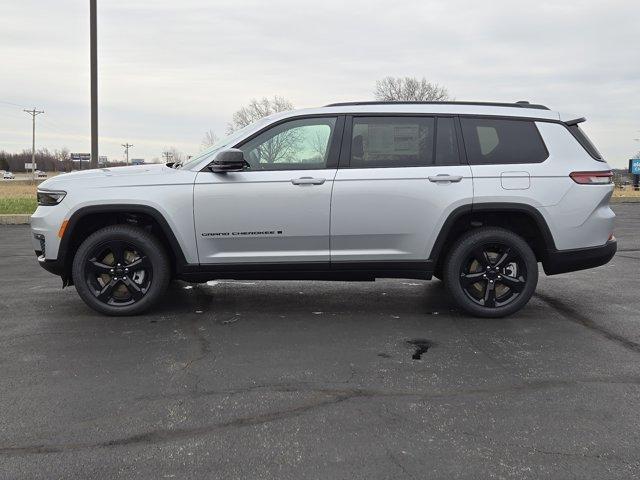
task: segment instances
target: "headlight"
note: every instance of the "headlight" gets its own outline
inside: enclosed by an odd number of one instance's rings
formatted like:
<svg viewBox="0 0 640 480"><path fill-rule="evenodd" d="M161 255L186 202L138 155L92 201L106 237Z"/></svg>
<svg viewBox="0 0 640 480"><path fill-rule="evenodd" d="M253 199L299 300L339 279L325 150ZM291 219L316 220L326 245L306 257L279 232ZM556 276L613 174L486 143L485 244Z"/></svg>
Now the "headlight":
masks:
<svg viewBox="0 0 640 480"><path fill-rule="evenodd" d="M37 197L38 205L45 206L51 206L59 204L63 200L66 195L66 191L57 191L43 190L37 189Z"/></svg>

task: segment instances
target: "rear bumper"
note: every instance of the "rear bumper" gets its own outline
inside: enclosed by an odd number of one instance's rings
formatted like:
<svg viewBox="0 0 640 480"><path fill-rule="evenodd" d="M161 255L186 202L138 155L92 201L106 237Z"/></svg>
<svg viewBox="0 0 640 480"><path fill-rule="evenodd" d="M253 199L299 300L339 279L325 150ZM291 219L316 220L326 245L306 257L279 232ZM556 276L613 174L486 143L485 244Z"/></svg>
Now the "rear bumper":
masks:
<svg viewBox="0 0 640 480"><path fill-rule="evenodd" d="M543 262L544 271L548 275L552 275L592 268L606 264L612 259L617 250L617 243L614 239L601 246L569 250L556 250L547 253L547 257Z"/></svg>

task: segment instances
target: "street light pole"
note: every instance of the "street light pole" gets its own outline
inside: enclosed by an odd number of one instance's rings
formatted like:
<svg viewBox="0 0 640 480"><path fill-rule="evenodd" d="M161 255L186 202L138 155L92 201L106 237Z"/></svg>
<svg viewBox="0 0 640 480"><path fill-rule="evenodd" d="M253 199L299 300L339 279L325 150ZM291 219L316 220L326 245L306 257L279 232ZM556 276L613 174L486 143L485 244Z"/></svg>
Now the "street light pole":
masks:
<svg viewBox="0 0 640 480"><path fill-rule="evenodd" d="M98 164L98 107L97 62L97 0L90 0L90 67L91 89L91 157L90 164L91 168L97 168Z"/></svg>

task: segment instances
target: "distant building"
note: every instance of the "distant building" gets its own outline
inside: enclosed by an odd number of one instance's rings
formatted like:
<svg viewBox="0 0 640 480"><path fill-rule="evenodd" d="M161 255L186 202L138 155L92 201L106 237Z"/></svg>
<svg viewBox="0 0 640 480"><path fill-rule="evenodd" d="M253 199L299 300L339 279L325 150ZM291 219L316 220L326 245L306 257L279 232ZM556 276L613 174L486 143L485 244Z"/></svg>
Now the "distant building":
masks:
<svg viewBox="0 0 640 480"><path fill-rule="evenodd" d="M108 157L106 156L99 156L98 159L98 166L106 166L108 163Z"/></svg>
<svg viewBox="0 0 640 480"><path fill-rule="evenodd" d="M131 165L143 165L145 164L145 160L143 159L131 159Z"/></svg>

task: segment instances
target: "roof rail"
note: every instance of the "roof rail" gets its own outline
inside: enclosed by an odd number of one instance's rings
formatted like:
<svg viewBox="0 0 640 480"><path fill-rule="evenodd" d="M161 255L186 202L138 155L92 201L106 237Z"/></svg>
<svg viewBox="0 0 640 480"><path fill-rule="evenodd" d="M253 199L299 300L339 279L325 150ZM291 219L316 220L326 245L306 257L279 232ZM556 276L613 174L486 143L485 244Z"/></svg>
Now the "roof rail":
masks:
<svg viewBox="0 0 640 480"><path fill-rule="evenodd" d="M409 104L444 105L464 105L487 106L510 107L549 110L549 108L543 105L537 104L532 104L526 101L521 101L514 103L486 102L449 101L358 101L354 102L342 102L325 105L325 107L355 106L364 105L390 105L397 104L404 105Z"/></svg>

